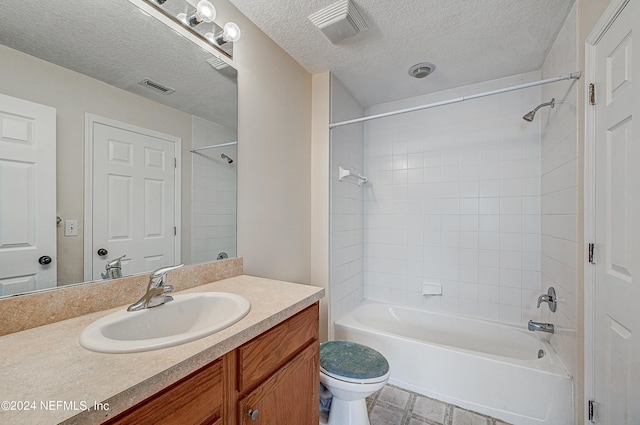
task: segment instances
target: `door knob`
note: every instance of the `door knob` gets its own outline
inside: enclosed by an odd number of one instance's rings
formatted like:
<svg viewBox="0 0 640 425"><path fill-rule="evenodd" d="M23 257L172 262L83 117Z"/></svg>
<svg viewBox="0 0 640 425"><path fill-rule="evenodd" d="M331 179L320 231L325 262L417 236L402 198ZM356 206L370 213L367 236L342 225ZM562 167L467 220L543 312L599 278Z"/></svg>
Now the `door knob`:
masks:
<svg viewBox="0 0 640 425"><path fill-rule="evenodd" d="M249 409L247 413L247 417L248 415L252 421L256 421L258 417L259 413L258 409L254 410L253 409Z"/></svg>
<svg viewBox="0 0 640 425"><path fill-rule="evenodd" d="M47 265L51 263L52 261L52 260L50 256L41 256L38 260L39 264L43 265Z"/></svg>
<svg viewBox="0 0 640 425"><path fill-rule="evenodd" d="M97 250L97 254L100 256L105 256L109 253L108 252L106 249L102 248L101 248Z"/></svg>

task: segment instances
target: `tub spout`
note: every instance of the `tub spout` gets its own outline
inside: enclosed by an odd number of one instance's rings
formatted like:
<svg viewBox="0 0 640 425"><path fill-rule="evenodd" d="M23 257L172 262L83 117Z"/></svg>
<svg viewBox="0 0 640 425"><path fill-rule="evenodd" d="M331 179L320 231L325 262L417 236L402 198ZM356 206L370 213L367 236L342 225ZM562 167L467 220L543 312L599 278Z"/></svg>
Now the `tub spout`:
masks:
<svg viewBox="0 0 640 425"><path fill-rule="evenodd" d="M528 330L533 331L539 331L551 333L554 333L554 325L550 323L545 323L535 322L531 320L528 323Z"/></svg>

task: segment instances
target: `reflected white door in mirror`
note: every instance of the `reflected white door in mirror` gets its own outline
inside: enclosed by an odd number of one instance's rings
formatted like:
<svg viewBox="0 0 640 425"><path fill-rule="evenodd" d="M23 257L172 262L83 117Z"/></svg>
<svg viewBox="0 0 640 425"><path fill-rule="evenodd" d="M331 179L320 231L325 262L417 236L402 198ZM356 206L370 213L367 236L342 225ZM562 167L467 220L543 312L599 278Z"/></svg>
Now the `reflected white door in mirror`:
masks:
<svg viewBox="0 0 640 425"><path fill-rule="evenodd" d="M8 295L56 286L56 109L47 106L0 94L0 295Z"/></svg>
<svg viewBox="0 0 640 425"><path fill-rule="evenodd" d="M160 268L180 262L180 246L178 232L180 220L180 138L87 113L87 165L85 211L85 220L89 220L85 237L85 279L90 280L100 279L110 261L126 255L122 260L122 274L127 275Z"/></svg>

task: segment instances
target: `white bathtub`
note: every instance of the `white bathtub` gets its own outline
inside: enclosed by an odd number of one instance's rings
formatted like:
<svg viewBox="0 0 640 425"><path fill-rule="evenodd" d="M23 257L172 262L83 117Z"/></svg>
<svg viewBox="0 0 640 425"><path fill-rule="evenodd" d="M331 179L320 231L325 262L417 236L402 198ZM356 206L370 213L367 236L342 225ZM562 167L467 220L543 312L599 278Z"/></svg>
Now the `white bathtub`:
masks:
<svg viewBox="0 0 640 425"><path fill-rule="evenodd" d="M388 359L391 369L390 383L410 390L518 425L571 425L573 416L572 387L571 378L550 345L539 338L538 334L526 330L526 325L514 327L493 322L429 312L405 307L367 301L335 323L335 338L363 343L379 351ZM539 349L544 350L544 357L538 358Z"/></svg>

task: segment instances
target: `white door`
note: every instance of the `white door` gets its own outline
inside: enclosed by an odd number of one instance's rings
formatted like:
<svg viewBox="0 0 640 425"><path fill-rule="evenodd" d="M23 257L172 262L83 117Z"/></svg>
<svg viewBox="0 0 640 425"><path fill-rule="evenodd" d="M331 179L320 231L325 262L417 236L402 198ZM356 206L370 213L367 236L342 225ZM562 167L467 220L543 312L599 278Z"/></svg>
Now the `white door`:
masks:
<svg viewBox="0 0 640 425"><path fill-rule="evenodd" d="M122 270L123 274L139 273L179 263L176 204L179 209L179 198L176 188L176 152L179 148L175 139L144 129L103 119L102 122L92 121L93 180L92 195L92 279L100 279L108 261L126 255Z"/></svg>
<svg viewBox="0 0 640 425"><path fill-rule="evenodd" d="M50 107L0 94L0 295L8 295L57 286L56 272L56 110Z"/></svg>
<svg viewBox="0 0 640 425"><path fill-rule="evenodd" d="M637 0L631 0L596 45L595 57L597 97L595 116L595 234L596 241L595 280L594 350L595 418L596 423L612 425L640 424L640 129L633 129L634 122L640 119L640 40L633 40L635 34L640 34L640 11Z"/></svg>

